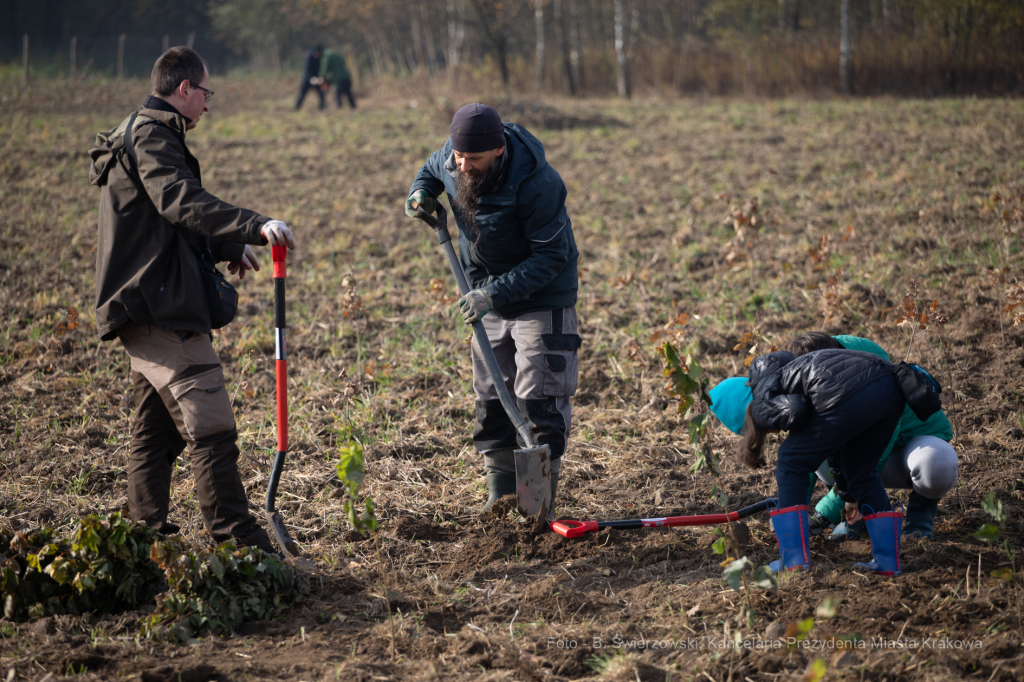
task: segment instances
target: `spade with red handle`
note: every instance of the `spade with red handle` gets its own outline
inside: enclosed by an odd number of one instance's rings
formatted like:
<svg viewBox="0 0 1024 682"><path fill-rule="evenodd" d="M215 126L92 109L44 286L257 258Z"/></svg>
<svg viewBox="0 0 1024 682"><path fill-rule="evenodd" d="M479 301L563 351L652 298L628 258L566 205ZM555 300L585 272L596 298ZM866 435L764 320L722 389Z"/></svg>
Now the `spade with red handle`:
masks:
<svg viewBox="0 0 1024 682"><path fill-rule="evenodd" d="M299 551L296 543L287 533L280 513L275 510L275 500L279 481L283 470L288 444L287 362L285 308L285 287L287 246L275 244L272 248L273 274L275 290L276 390L277 424L277 449L272 469L265 502L265 516L279 546L291 557L299 557Z"/></svg>
<svg viewBox="0 0 1024 682"><path fill-rule="evenodd" d="M577 538L591 532L595 532L605 528L627 529L642 528L717 525L732 522L769 509L769 505L776 506L776 500L767 499L736 511L718 514L654 518L598 521L558 520L550 524L551 530L567 538Z"/></svg>

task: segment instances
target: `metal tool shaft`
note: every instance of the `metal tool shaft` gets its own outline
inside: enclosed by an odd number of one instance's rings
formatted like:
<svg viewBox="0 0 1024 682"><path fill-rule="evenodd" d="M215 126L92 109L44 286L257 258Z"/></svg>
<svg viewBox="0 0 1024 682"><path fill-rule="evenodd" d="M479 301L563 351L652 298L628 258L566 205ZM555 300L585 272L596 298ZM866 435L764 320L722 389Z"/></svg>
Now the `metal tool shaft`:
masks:
<svg viewBox="0 0 1024 682"><path fill-rule="evenodd" d="M512 398L505 383L503 375L498 365L488 337L481 321L476 321L472 326L480 351L501 403L527 448L538 448L536 440L530 428L530 423L522 415ZM445 220L432 220L427 222L434 228L438 240L443 249L461 295L467 294L470 290L467 279L453 247L451 238Z"/></svg>

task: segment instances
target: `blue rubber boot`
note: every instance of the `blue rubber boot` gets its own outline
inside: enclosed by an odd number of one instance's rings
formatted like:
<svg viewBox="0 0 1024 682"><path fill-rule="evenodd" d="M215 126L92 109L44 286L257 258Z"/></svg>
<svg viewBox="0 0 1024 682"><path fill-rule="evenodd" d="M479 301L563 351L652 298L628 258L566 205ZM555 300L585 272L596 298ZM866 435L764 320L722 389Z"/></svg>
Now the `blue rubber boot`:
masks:
<svg viewBox="0 0 1024 682"><path fill-rule="evenodd" d="M888 576L897 576L901 574L900 551L903 514L900 510L867 514L863 515L870 541L873 558L870 563L855 563L855 568L866 569L877 575Z"/></svg>
<svg viewBox="0 0 1024 682"><path fill-rule="evenodd" d="M915 491L910 493L903 532L907 537L930 538L934 537L934 526L939 500L926 498Z"/></svg>
<svg viewBox="0 0 1024 682"><path fill-rule="evenodd" d="M769 570L775 573L785 570L805 569L810 567L809 530L808 505L797 505L769 512L780 550L781 559L769 563Z"/></svg>

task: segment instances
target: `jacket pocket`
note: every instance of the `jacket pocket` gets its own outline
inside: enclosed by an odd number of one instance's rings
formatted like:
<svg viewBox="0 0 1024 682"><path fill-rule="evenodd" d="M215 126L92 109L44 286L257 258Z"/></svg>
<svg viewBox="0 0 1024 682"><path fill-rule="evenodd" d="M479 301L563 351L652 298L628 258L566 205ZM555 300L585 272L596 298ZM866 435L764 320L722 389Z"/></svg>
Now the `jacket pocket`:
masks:
<svg viewBox="0 0 1024 682"><path fill-rule="evenodd" d="M233 412L224 382L222 367L212 369L176 382L168 387L180 409L183 425L190 439L194 442L206 437L233 429L235 425Z"/></svg>

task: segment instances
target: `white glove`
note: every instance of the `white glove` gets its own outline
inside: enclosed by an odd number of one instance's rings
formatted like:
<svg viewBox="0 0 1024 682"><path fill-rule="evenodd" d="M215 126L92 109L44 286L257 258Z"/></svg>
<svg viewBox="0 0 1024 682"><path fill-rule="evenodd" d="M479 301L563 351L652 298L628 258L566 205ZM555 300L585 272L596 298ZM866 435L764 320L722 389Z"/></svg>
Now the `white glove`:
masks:
<svg viewBox="0 0 1024 682"><path fill-rule="evenodd" d="M240 280L244 278L246 271L251 270L260 270L260 266L253 250L250 245L245 245L243 255L239 261L232 261L228 263L227 268L230 274L236 274Z"/></svg>
<svg viewBox="0 0 1024 682"><path fill-rule="evenodd" d="M320 85L323 81L321 78L317 77L313 77L309 79L309 83L312 85L316 86Z"/></svg>
<svg viewBox="0 0 1024 682"><path fill-rule="evenodd" d="M266 238L271 246L278 246L287 245L288 249L295 249L295 240L292 232L283 221L275 220L270 220L263 224L261 232L264 238Z"/></svg>

